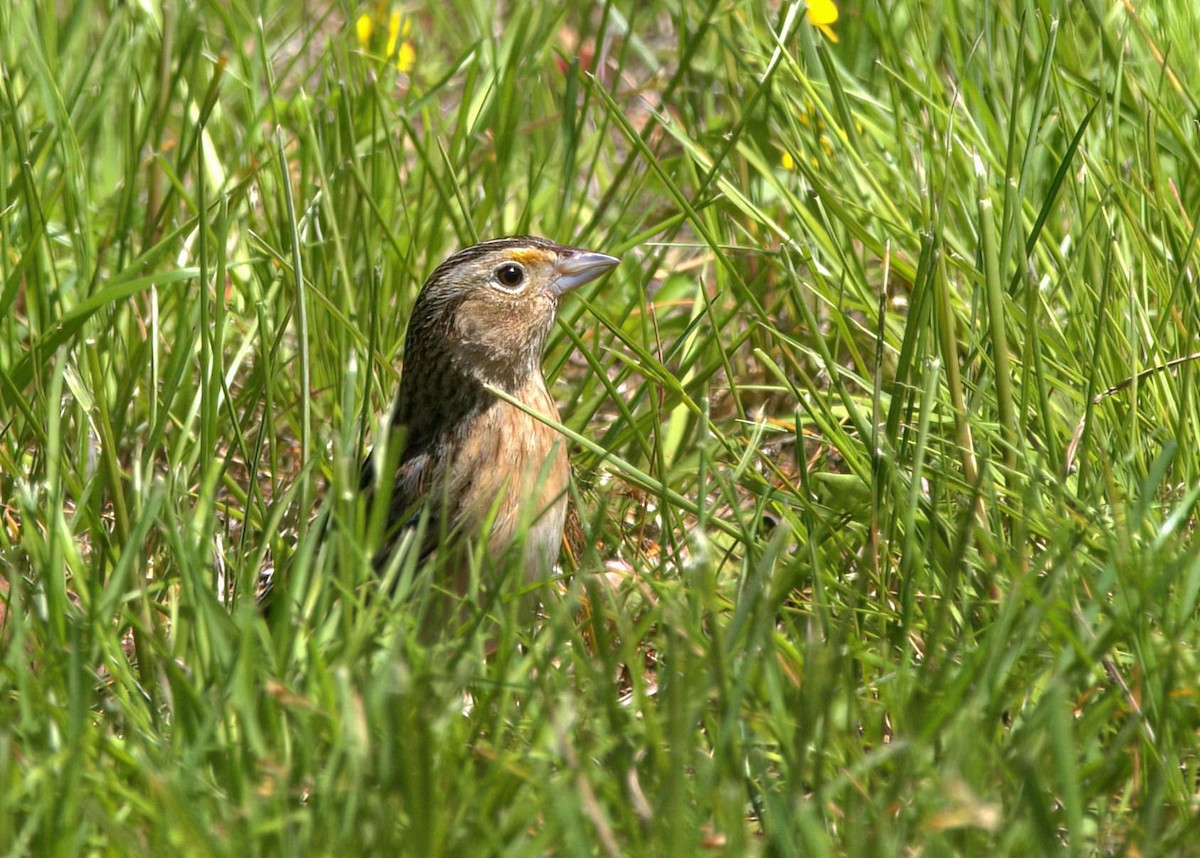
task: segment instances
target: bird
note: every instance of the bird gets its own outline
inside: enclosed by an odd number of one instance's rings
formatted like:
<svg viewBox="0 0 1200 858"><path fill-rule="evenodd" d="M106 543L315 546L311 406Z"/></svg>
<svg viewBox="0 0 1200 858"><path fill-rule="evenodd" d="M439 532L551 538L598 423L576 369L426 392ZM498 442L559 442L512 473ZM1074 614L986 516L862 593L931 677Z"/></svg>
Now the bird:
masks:
<svg viewBox="0 0 1200 858"><path fill-rule="evenodd" d="M514 567L528 584L551 575L562 543L570 470L566 438L543 420L559 421L559 412L542 373L542 356L563 295L604 275L620 263L618 257L530 236L514 236L485 241L457 251L434 269L419 293L408 320L398 390L388 419L386 452L373 449L362 465L359 489L367 496L368 517L377 503L386 503L384 539L373 560L377 569L385 567L406 535L424 522L419 557L428 559L445 539L453 543L436 587L459 602L470 586L469 547L482 542L486 573ZM440 610L425 624L438 627L462 615L461 606ZM497 394L497 390L522 405L526 411Z"/></svg>

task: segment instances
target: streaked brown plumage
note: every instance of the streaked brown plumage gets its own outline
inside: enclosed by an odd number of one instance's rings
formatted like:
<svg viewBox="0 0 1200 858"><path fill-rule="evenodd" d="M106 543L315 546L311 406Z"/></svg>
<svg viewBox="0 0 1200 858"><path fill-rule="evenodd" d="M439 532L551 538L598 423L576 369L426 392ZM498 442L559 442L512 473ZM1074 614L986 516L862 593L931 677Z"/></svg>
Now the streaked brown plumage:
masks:
<svg viewBox="0 0 1200 858"><path fill-rule="evenodd" d="M488 387L500 389L538 414L558 420L557 408L546 387L540 362L561 294L607 273L619 260L604 254L567 247L536 237L509 237L465 248L442 263L430 276L417 299L408 326L400 386L392 413L390 443L400 447L388 505L388 541L375 560L383 566L400 536L427 512L429 521L422 553L432 553L443 535L455 541L445 580L437 583L451 593L462 595L468 586L468 566L463 546L486 535L488 557L497 570L514 543L524 545L520 560L527 581L548 576L558 555L566 512L569 468L565 439L545 423L496 396ZM373 455L363 466L363 487L373 494L378 489L373 464L383 457Z"/></svg>

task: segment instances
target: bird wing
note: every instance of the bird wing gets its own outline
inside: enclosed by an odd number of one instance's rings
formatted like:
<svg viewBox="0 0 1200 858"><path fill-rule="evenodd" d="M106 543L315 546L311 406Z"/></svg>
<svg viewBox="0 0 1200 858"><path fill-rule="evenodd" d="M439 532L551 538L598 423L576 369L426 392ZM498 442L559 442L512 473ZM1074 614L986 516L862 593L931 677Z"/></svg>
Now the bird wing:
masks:
<svg viewBox="0 0 1200 858"><path fill-rule="evenodd" d="M419 558L423 559L436 549L444 510L442 493L432 490L439 480L436 456L428 451L405 457L392 478L390 496L386 498L387 508L384 538L374 558L375 568L380 569L386 564L405 533L417 526L422 516L428 516L430 522L420 548ZM367 497L367 516L371 516L377 493L384 477L377 479L372 455L368 455L361 469L361 486Z"/></svg>

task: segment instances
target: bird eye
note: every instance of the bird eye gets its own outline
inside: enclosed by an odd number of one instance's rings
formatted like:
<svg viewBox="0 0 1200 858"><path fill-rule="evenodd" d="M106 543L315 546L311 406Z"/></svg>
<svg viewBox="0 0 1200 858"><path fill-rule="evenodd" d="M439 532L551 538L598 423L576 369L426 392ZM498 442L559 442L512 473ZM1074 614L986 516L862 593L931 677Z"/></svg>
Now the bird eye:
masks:
<svg viewBox="0 0 1200 858"><path fill-rule="evenodd" d="M507 289L514 289L520 286L523 282L525 278L525 273L522 267L516 263L512 262L506 262L497 267L494 273L497 281L501 286Z"/></svg>

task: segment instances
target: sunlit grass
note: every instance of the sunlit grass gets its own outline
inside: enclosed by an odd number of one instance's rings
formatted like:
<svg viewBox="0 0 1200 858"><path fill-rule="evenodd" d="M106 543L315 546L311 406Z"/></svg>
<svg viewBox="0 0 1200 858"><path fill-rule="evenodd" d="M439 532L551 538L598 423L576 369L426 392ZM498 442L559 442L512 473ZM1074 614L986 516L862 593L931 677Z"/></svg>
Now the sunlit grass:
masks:
<svg viewBox="0 0 1200 858"><path fill-rule="evenodd" d="M1200 713L1200 559L1192 533L1200 463L1196 455L1194 213L1197 209L1196 79L1186 62L1197 15L1188 4L1015 8L1001 4L828 4L477 5L170 8L80 1L67 9L0 8L0 566L6 591L0 695L0 833L5 851L547 853L604 854L1177 852L1194 842ZM423 644L418 616L439 562L401 556L380 581L370 563L379 532L356 495L359 462L397 385L407 312L426 273L459 246L524 231L622 255L621 267L565 304L544 361L571 445L581 536L542 595L545 615L532 624L512 592L480 599L464 626ZM276 573L276 597L264 618L252 598L265 569Z"/></svg>

